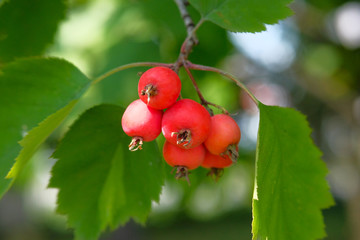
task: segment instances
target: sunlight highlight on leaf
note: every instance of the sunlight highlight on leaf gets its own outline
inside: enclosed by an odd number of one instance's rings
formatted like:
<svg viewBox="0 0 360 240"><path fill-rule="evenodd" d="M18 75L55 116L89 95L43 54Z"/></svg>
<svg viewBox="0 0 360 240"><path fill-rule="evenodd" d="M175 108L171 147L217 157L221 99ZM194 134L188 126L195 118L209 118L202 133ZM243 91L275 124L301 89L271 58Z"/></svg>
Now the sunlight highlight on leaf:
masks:
<svg viewBox="0 0 360 240"><path fill-rule="evenodd" d="M0 197L6 192L10 185L12 179L5 179L21 149L19 142L27 132L26 139L21 143L24 149L18 159L19 163L10 177L15 177L17 174L48 135L57 127L70 111L74 100L79 99L84 92L90 85L91 81L74 66L70 63L64 60L55 58L29 58L15 61L5 66L0 73L0 116L5 116L0 118ZM33 132L31 131L34 127L38 127ZM55 115L48 116L55 113Z"/></svg>

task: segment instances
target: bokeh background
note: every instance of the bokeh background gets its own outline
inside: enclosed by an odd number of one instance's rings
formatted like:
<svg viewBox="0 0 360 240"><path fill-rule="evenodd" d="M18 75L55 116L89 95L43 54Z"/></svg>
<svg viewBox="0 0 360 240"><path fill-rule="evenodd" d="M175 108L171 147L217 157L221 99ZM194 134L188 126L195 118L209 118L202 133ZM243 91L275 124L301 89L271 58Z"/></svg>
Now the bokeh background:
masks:
<svg viewBox="0 0 360 240"><path fill-rule="evenodd" d="M192 62L221 68L236 75L266 104L295 107L306 115L312 128L314 141L323 152L323 158L329 169L328 181L336 202L336 206L323 211L329 240L360 239L360 86L360 2L339 0L326 1L308 0L297 0L290 5L295 15L273 26L268 26L267 31L255 34L244 33L236 34L228 32L210 23L205 23L198 31L199 45L195 47L189 58ZM174 180L170 172L159 203L154 203L153 210L145 227L131 222L115 231L103 234L101 239L174 239L251 239L251 203L253 187L255 151L257 134L258 114L248 97L233 83L216 74L193 71L194 75L205 98L226 108L241 127L240 158L236 165L226 170L223 176L217 183L206 177L206 170L198 169L191 174L191 188L184 182ZM138 61L175 62L181 45L186 35L184 25L174 2L167 0L71 0L66 21L62 22L56 36L55 43L48 48L47 55L61 57L75 64L88 76L92 78L120 65ZM137 98L137 87L138 73L147 69L135 68L113 75L90 89L83 98L70 118L42 146L21 177L0 202L0 240L65 240L73 238L72 231L67 229L65 217L54 214L57 190L46 188L49 178L49 171L56 160L49 158L59 140L79 114L94 104L111 103L126 107L132 101ZM180 72L183 85L182 97L198 100L195 90L184 72ZM198 13L189 6L190 14L196 22L199 18ZM159 146L163 140L159 138Z"/></svg>

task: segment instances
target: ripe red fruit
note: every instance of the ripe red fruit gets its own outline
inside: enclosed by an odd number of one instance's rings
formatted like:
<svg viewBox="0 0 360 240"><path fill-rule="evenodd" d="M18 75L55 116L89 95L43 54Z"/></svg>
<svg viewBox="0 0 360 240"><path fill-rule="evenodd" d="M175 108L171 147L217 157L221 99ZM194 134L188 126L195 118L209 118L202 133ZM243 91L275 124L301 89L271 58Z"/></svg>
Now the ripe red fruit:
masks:
<svg viewBox="0 0 360 240"><path fill-rule="evenodd" d="M229 156L230 155L226 155L220 156L222 155L216 155L212 154L208 151L206 151L205 157L203 163L200 165L205 168L210 168L210 170L207 175L213 177L217 181L221 176L223 173L223 169L232 165L234 163L233 162Z"/></svg>
<svg viewBox="0 0 360 240"><path fill-rule="evenodd" d="M190 149L184 149L177 146L167 141L166 140L163 149L163 155L165 160L171 167L180 166L186 167L189 171L195 169L201 165L204 159L206 150L205 149L203 145L198 145L200 146Z"/></svg>
<svg viewBox="0 0 360 240"><path fill-rule="evenodd" d="M177 145L182 148L190 149L198 146L204 142L208 136L211 124L211 118L209 113L203 106L196 102L190 99L183 99L178 101L173 105L164 113L162 121L162 132L165 138L171 143Z"/></svg>
<svg viewBox="0 0 360 240"><path fill-rule="evenodd" d="M209 135L204 144L208 151L213 154L218 155L222 154L229 155L233 162L237 161L238 155L237 146L240 140L241 136L240 129L234 119L227 115L223 114L219 114L211 117L211 126Z"/></svg>
<svg viewBox="0 0 360 240"><path fill-rule="evenodd" d="M176 169L176 178L178 179L184 177L189 183L188 174L188 170L192 170L199 167L202 163L204 159L206 150L202 144L194 148L190 149L184 149L172 144L166 140L163 149L163 155L165 160L168 164Z"/></svg>
<svg viewBox="0 0 360 240"><path fill-rule="evenodd" d="M127 108L124 113L122 117L122 127L125 133L133 138L129 146L129 150L134 151L141 148L143 141L147 142L156 139L161 132L161 123L163 112L159 110L149 107L139 99L132 102Z"/></svg>
<svg viewBox="0 0 360 240"><path fill-rule="evenodd" d="M228 167L232 165L233 163L233 162L228 155L222 155L224 156L211 154L209 151L206 151L206 154L203 162L201 165L202 167L207 168L216 168L220 169Z"/></svg>
<svg viewBox="0 0 360 240"><path fill-rule="evenodd" d="M148 70L141 75L138 85L138 91L139 97L144 103L153 108L158 109L164 109L169 107L174 104L179 96L181 88L181 82L179 77L174 71L169 68L165 67L155 67Z"/></svg>

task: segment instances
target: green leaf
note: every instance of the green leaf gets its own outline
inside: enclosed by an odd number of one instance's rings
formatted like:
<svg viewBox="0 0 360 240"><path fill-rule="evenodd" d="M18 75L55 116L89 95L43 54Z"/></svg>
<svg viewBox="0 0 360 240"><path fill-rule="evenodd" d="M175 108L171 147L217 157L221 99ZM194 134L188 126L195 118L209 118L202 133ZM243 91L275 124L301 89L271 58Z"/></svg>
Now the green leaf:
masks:
<svg viewBox="0 0 360 240"><path fill-rule="evenodd" d="M19 172L39 146L45 139L61 122L67 115L78 98L80 97L90 84L90 82L76 67L64 60L53 58L34 58L15 61L5 66L0 73L0 153L0 197L6 192L11 183L11 179L5 179L9 171L22 147L17 143L26 135L25 139L20 143L24 148L21 153L10 177L16 177ZM31 131L30 130L38 125L38 124L45 119L38 127ZM53 115L46 119L51 113Z"/></svg>
<svg viewBox="0 0 360 240"><path fill-rule="evenodd" d="M14 0L10 1L6 1L0 5L0 63L8 62L20 57L35 56L41 55L47 46L52 42L57 29L58 23L65 17L66 5L64 0L53 0L49 1L39 0Z"/></svg>
<svg viewBox="0 0 360 240"><path fill-rule="evenodd" d="M49 135L51 133L55 130L70 113L74 106L77 102L77 100L74 100L65 107L61 109L55 113L51 115L28 133L26 135L19 143L23 148L17 158L15 163L12 168L10 172L8 173L7 178L16 178L20 172L36 151Z"/></svg>
<svg viewBox="0 0 360 240"><path fill-rule="evenodd" d="M267 106L259 103L260 119L256 163L256 177L253 204L253 239L286 240L307 240L323 238L325 236L324 225L321 210L332 205L333 201L328 185L325 179L327 172L326 164L321 160L321 153L313 143L310 137L311 130L304 115L293 109L273 106Z"/></svg>
<svg viewBox="0 0 360 240"><path fill-rule="evenodd" d="M75 229L75 235L77 239L97 239L100 233L108 226L112 229L116 228L119 224L123 224L131 218L140 223L144 223L151 208L152 200L158 201L164 179L162 160L155 142L145 143L141 151L132 152L128 150L128 144L131 139L122 131L121 120L124 109L114 105L101 105L88 110L75 122L59 145L53 157L59 159L53 168L49 187L59 188L57 212L68 215L68 224Z"/></svg>
<svg viewBox="0 0 360 240"><path fill-rule="evenodd" d="M235 32L258 32L266 29L264 24L274 24L292 14L291 10L286 6L293 0L275 0L271 1L267 0L188 0L200 13L203 19L210 21L228 30Z"/></svg>
<svg viewBox="0 0 360 240"><path fill-rule="evenodd" d="M0 0L0 7L7 1L9 0Z"/></svg>

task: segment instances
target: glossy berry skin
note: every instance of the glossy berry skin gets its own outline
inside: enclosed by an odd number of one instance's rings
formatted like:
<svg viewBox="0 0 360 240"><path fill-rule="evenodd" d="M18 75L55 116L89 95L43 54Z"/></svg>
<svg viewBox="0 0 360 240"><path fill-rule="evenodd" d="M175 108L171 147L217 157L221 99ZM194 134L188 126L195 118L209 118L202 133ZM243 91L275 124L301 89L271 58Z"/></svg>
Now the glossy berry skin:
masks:
<svg viewBox="0 0 360 240"><path fill-rule="evenodd" d="M178 101L173 105L164 113L162 121L162 132L165 138L171 143L177 145L182 148L188 149L196 147L203 143L207 139L209 132L211 124L211 118L209 113L203 106L196 102L190 99L183 99Z"/></svg>
<svg viewBox="0 0 360 240"><path fill-rule="evenodd" d="M204 159L206 151L203 145L198 145L200 146L190 149L185 149L181 148L176 145L174 145L167 141L166 140L163 149L163 155L165 160L170 166L175 167L180 166L185 167L189 170L192 170L198 168L202 163Z"/></svg>
<svg viewBox="0 0 360 240"><path fill-rule="evenodd" d="M227 115L223 114L219 114L211 117L211 126L209 135L204 144L208 151L213 154L218 155L226 153L228 147L232 145L237 146L241 138L241 134L240 129L234 119Z"/></svg>
<svg viewBox="0 0 360 240"><path fill-rule="evenodd" d="M205 168L219 168L219 169L228 167L232 165L233 163L233 162L228 155L222 155L224 156L211 154L209 151L206 151L206 154L203 162L201 166Z"/></svg>
<svg viewBox="0 0 360 240"><path fill-rule="evenodd" d="M142 74L139 80L138 87L138 91L139 97L144 103L153 108L158 109L165 109L169 107L174 104L179 96L181 89L181 82L179 77L174 71L169 68L165 67L155 67L148 70Z"/></svg>
<svg viewBox="0 0 360 240"><path fill-rule="evenodd" d="M124 131L128 136L135 137L141 137L143 141L151 141L157 138L157 137L161 132L161 124L163 112L159 110L149 107L139 99L132 102L126 109L122 117L122 127Z"/></svg>

